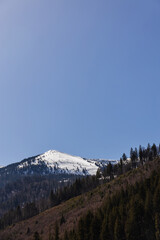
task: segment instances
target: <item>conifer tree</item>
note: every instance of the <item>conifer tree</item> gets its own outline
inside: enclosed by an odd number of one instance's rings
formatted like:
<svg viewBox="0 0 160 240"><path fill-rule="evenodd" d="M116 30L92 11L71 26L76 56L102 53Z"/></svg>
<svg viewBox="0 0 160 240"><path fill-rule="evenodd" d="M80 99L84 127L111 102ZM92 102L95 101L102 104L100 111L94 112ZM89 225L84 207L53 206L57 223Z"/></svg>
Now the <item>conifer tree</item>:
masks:
<svg viewBox="0 0 160 240"><path fill-rule="evenodd" d="M123 161L125 162L127 159L127 157L125 153L123 153L122 158Z"/></svg>
<svg viewBox="0 0 160 240"><path fill-rule="evenodd" d="M160 157L160 145L159 143L158 150L158 154Z"/></svg>
<svg viewBox="0 0 160 240"><path fill-rule="evenodd" d="M108 224L108 220L107 216L106 216L103 221L101 233L100 239L103 240L110 240L111 239L110 236Z"/></svg>
<svg viewBox="0 0 160 240"><path fill-rule="evenodd" d="M53 190L51 190L49 198L50 202L50 206L53 207L54 205L54 195Z"/></svg>
<svg viewBox="0 0 160 240"><path fill-rule="evenodd" d="M150 191L147 191L146 196L145 203L144 207L146 220L149 220L147 219L151 218L152 206L153 208L152 201L152 197Z"/></svg>
<svg viewBox="0 0 160 240"><path fill-rule="evenodd" d="M84 240L84 222L81 218L78 224L78 240Z"/></svg>
<svg viewBox="0 0 160 240"><path fill-rule="evenodd" d="M101 176L100 169L98 168L96 173L96 177L97 179L101 178Z"/></svg>
<svg viewBox="0 0 160 240"><path fill-rule="evenodd" d="M153 197L153 203L155 211L160 213L160 188L158 185L157 187Z"/></svg>
<svg viewBox="0 0 160 240"><path fill-rule="evenodd" d="M117 217L116 220L114 227L114 240L118 240L122 238L122 230L121 223L119 219L119 217Z"/></svg>
<svg viewBox="0 0 160 240"><path fill-rule="evenodd" d="M147 161L151 159L151 147L149 143L148 143L146 151Z"/></svg>
<svg viewBox="0 0 160 240"><path fill-rule="evenodd" d="M120 173L123 174L123 161L121 157L120 160Z"/></svg>
<svg viewBox="0 0 160 240"><path fill-rule="evenodd" d="M65 224L65 219L63 213L60 220L60 224L61 226L64 222Z"/></svg>
<svg viewBox="0 0 160 240"><path fill-rule="evenodd" d="M153 155L154 159L157 155L157 148L155 144L153 144L151 148Z"/></svg>
<svg viewBox="0 0 160 240"><path fill-rule="evenodd" d="M113 167L112 165L109 161L109 164L107 166L107 175L110 176L110 181L112 178L113 173L112 175Z"/></svg>
<svg viewBox="0 0 160 240"><path fill-rule="evenodd" d="M41 239L38 232L35 232L34 235L34 240L41 240Z"/></svg>
<svg viewBox="0 0 160 240"><path fill-rule="evenodd" d="M160 219L158 213L156 213L155 218L155 230L156 230L155 234L156 236L156 240L160 240Z"/></svg>
<svg viewBox="0 0 160 240"><path fill-rule="evenodd" d="M135 155L133 149L134 148L131 148L130 153L130 157L132 165L132 168L136 167L135 166Z"/></svg>
<svg viewBox="0 0 160 240"><path fill-rule="evenodd" d="M20 206L18 206L16 210L17 220L18 221L20 221L22 218L22 212Z"/></svg>
<svg viewBox="0 0 160 240"><path fill-rule="evenodd" d="M69 240L68 234L66 230L65 232L64 236L64 240Z"/></svg>
<svg viewBox="0 0 160 240"><path fill-rule="evenodd" d="M139 147L139 156L140 162L143 166L143 151L141 145Z"/></svg>
<svg viewBox="0 0 160 240"><path fill-rule="evenodd" d="M90 238L90 230L89 232L91 224L91 223L93 219L93 215L91 211L88 211L87 215L85 216L84 223L84 238L85 240L89 240Z"/></svg>
<svg viewBox="0 0 160 240"><path fill-rule="evenodd" d="M55 238L54 236L54 240L59 240L59 227L57 222L57 220L55 224L54 234Z"/></svg>
<svg viewBox="0 0 160 240"><path fill-rule="evenodd" d="M98 216L94 216L94 217L91 223L90 232L90 239L92 240L96 240L94 239L99 240L100 238L100 230L101 226L99 225L101 225L101 221L99 217L98 219Z"/></svg>

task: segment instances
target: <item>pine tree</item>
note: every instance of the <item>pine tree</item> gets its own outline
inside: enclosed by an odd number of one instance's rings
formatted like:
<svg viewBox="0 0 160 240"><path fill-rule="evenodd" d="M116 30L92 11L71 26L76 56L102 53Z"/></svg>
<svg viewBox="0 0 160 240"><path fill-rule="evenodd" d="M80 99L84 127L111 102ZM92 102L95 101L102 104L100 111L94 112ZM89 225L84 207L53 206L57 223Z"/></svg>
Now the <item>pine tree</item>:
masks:
<svg viewBox="0 0 160 240"><path fill-rule="evenodd" d="M34 235L34 240L41 240L38 232L35 232Z"/></svg>
<svg viewBox="0 0 160 240"><path fill-rule="evenodd" d="M18 221L20 221L22 218L22 212L20 206L18 206L16 210L17 220Z"/></svg>
<svg viewBox="0 0 160 240"><path fill-rule="evenodd" d="M96 173L96 177L97 179L101 178L101 173L99 168L98 168Z"/></svg>
<svg viewBox="0 0 160 240"><path fill-rule="evenodd" d="M51 190L49 198L50 203L50 207L53 207L54 205L54 195L53 190Z"/></svg>
<svg viewBox="0 0 160 240"><path fill-rule="evenodd" d="M29 234L30 232L30 228L28 226L26 234Z"/></svg>
<svg viewBox="0 0 160 240"><path fill-rule="evenodd" d="M125 162L127 159L127 157L125 153L123 153L122 158L123 161Z"/></svg>
<svg viewBox="0 0 160 240"><path fill-rule="evenodd" d="M80 219L79 223L78 224L78 240L84 240L84 223L83 219Z"/></svg>
<svg viewBox="0 0 160 240"><path fill-rule="evenodd" d="M142 233L142 229L143 215L144 210L143 209L143 203L140 198L138 194L135 198L131 199L130 204L130 209L128 217L126 223L125 229L127 240L136 240L138 235L138 239L141 240L143 239L141 233Z"/></svg>
<svg viewBox="0 0 160 240"><path fill-rule="evenodd" d="M153 204L155 211L160 213L160 188L158 185L157 187L153 197Z"/></svg>
<svg viewBox="0 0 160 240"><path fill-rule="evenodd" d="M146 220L149 220L147 219L151 218L152 206L153 208L152 201L152 197L150 191L148 190L146 194L145 204L144 207Z"/></svg>
<svg viewBox="0 0 160 240"><path fill-rule="evenodd" d="M57 220L55 224L54 234L55 238L54 236L54 240L59 240L59 227L57 222Z"/></svg>
<svg viewBox="0 0 160 240"><path fill-rule="evenodd" d="M123 161L121 157L120 160L120 174L123 174Z"/></svg>
<svg viewBox="0 0 160 240"><path fill-rule="evenodd" d="M93 215L91 211L88 211L88 212L84 219L84 239L86 240L90 240L90 233L89 228L90 230L91 223L93 219Z"/></svg>
<svg viewBox="0 0 160 240"><path fill-rule="evenodd" d="M69 240L68 234L66 230L65 232L64 236L64 240Z"/></svg>
<svg viewBox="0 0 160 240"><path fill-rule="evenodd" d="M113 173L112 175L113 167L112 165L109 161L109 164L107 166L107 175L110 176L110 180L111 180L113 176L112 177Z"/></svg>
<svg viewBox="0 0 160 240"><path fill-rule="evenodd" d="M155 144L153 144L151 148L153 155L154 159L157 155L157 148Z"/></svg>
<svg viewBox="0 0 160 240"><path fill-rule="evenodd" d="M135 161L138 161L138 151L136 147L134 153L135 157Z"/></svg>
<svg viewBox="0 0 160 240"><path fill-rule="evenodd" d="M65 219L63 213L60 220L60 224L61 226L64 222L65 224Z"/></svg>
<svg viewBox="0 0 160 240"><path fill-rule="evenodd" d="M108 220L107 216L106 216L103 221L101 233L100 239L103 240L110 240L111 239L110 236L108 225Z"/></svg>
<svg viewBox="0 0 160 240"><path fill-rule="evenodd" d="M135 155L133 149L134 148L131 148L130 153L130 157L132 165L132 168L136 167L135 166Z"/></svg>
<svg viewBox="0 0 160 240"><path fill-rule="evenodd" d="M156 230L155 234L156 236L156 240L160 240L160 219L158 213L156 213L155 218L155 230Z"/></svg>
<svg viewBox="0 0 160 240"><path fill-rule="evenodd" d="M122 227L118 216L116 219L116 221L114 227L114 240L120 240L122 237Z"/></svg>
<svg viewBox="0 0 160 240"><path fill-rule="evenodd" d="M160 157L160 145L159 143L158 150L158 154Z"/></svg>
<svg viewBox="0 0 160 240"><path fill-rule="evenodd" d="M147 159L147 161L150 160L151 154L151 147L149 143L148 143L146 151Z"/></svg>
<svg viewBox="0 0 160 240"><path fill-rule="evenodd" d="M90 232L90 240L96 240L94 239L99 240L100 238L100 230L101 226L99 225L101 225L101 221L99 217L98 219L98 216L94 216L94 217L91 223Z"/></svg>
<svg viewBox="0 0 160 240"><path fill-rule="evenodd" d="M139 156L140 162L143 166L143 151L141 145L139 147Z"/></svg>
<svg viewBox="0 0 160 240"><path fill-rule="evenodd" d="M113 204L114 202L114 207L110 210L108 220L108 226L110 237L110 239L113 239L114 237L114 225L116 220L117 212L117 207L115 207L117 199L116 200L116 196L113 196L112 199Z"/></svg>

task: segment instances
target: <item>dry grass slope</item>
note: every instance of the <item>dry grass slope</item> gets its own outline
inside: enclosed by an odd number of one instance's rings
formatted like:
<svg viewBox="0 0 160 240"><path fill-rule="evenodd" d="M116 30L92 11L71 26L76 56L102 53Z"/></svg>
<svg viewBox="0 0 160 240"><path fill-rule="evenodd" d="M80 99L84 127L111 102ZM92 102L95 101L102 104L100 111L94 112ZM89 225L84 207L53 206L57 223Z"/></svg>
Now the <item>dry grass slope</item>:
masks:
<svg viewBox="0 0 160 240"><path fill-rule="evenodd" d="M54 230L54 226L56 221L60 222L63 213L65 221L60 227L60 236L64 236L63 235L66 229L69 230L75 228L80 217L84 214L89 210L93 210L94 211L102 205L104 200L105 199L121 189L133 184L149 177L153 171L157 171L160 166L160 159L158 158L151 162L146 163L145 165L131 171L117 178L109 183L102 185L95 189L87 193L71 199L38 215L27 220L23 221L11 226L0 232L0 240L33 240L33 236L36 231L39 233L43 240L48 240L50 234L53 234Z"/></svg>

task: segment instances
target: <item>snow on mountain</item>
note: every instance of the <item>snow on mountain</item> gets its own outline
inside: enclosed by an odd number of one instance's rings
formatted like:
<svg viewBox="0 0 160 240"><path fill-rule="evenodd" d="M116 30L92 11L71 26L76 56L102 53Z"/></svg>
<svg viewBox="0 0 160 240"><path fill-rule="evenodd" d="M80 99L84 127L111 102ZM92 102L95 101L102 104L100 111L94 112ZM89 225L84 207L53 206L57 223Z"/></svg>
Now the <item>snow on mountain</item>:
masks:
<svg viewBox="0 0 160 240"><path fill-rule="evenodd" d="M17 169L21 170L33 167L42 167L42 166L49 170L50 173L62 174L63 173L67 174L84 175L94 175L99 167L101 167L105 166L110 162L113 164L117 163L117 161L111 160L91 159L87 159L76 156L74 156L67 154L54 150L50 150L42 154L37 156L28 161L28 159L24 160L18 164Z"/></svg>
<svg viewBox="0 0 160 240"><path fill-rule="evenodd" d="M94 161L96 165L98 165L100 167L104 167L110 163L113 165L118 163L119 161L118 160L104 159L92 159L92 161Z"/></svg>
<svg viewBox="0 0 160 240"><path fill-rule="evenodd" d="M30 165L35 166L41 165L45 165L49 170L50 168L50 172L61 173L73 174L80 175L95 175L98 168L98 166L96 166L94 161L88 161L80 157L74 156L56 151L57 150L50 150L36 157L29 163L27 160L20 163L17 167L17 168L21 169Z"/></svg>
<svg viewBox="0 0 160 240"><path fill-rule="evenodd" d="M115 164L119 161L114 160L100 159L88 159L76 156L74 156L54 150L49 150L43 154L24 159L20 162L14 163L4 167L0 168L0 177L14 176L18 177L19 176L43 175L53 174L57 176L69 175L73 174L74 175L79 175L83 176L88 175L95 175L97 171L98 168L102 168L108 165L108 163Z"/></svg>

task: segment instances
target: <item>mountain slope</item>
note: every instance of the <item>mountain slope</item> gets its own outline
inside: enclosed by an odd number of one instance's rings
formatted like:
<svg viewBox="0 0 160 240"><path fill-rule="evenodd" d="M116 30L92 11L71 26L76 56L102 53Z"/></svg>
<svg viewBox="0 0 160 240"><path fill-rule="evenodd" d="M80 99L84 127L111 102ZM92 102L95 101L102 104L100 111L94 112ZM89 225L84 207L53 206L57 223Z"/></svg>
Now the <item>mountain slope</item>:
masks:
<svg viewBox="0 0 160 240"><path fill-rule="evenodd" d="M99 167L103 167L106 166L110 161L113 165L114 164L118 162L115 160L91 159L87 159L67 154L54 150L49 150L43 154L28 158L21 161L22 162L12 164L2 168L0 168L0 176L4 176L21 175L29 175L38 174L42 175L53 174L64 174L83 175L81 176L90 175L94 175Z"/></svg>
<svg viewBox="0 0 160 240"><path fill-rule="evenodd" d="M51 150L43 154L28 158L16 163L0 168L0 217L4 214L11 209L17 208L18 206L23 207L27 203L35 202L41 201L42 203L37 208L43 210L47 208L47 204L43 204L44 198L46 203L52 190L54 192L72 184L76 178L83 177L90 175L94 175L99 167L103 167L107 165L111 160L101 160L99 159L95 160L85 159L80 157L74 156L53 150ZM111 161L114 165L117 161Z"/></svg>
<svg viewBox="0 0 160 240"><path fill-rule="evenodd" d="M54 230L55 223L57 220L59 224L62 217L62 214L66 221L60 226L60 233L61 237L64 234L65 230L76 229L78 221L88 210L94 211L93 212L103 205L107 199L112 197L113 195L117 193L123 188L124 192L128 187L128 185L133 186L136 182L136 184L141 182L146 179L151 178L149 177L155 173L153 172L159 172L160 168L160 159L158 158L151 162L147 162L145 165L126 173L126 174L122 175L109 183L102 185L94 190L65 202L34 217L30 219L18 223L13 226L9 227L3 231L0 231L0 239L7 239L28 240L33 239L34 232L39 232L43 240L49 240L49 234L53 234Z"/></svg>
<svg viewBox="0 0 160 240"><path fill-rule="evenodd" d="M62 153L54 150L51 150L47 152L34 158L34 159L29 162L28 161L24 161L17 166L17 169L25 169L30 166L46 166L48 170L48 172L53 173L59 174L60 173L65 173L79 175L83 175L87 174L91 175L95 174L98 168L93 161L84 160L83 158L69 155L69 154Z"/></svg>

